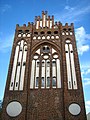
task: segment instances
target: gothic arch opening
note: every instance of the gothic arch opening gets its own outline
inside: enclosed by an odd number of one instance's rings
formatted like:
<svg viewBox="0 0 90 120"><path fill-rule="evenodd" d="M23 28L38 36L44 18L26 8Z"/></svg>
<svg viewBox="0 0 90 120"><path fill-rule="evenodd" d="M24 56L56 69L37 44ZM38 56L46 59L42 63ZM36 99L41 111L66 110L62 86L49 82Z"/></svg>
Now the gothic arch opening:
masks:
<svg viewBox="0 0 90 120"><path fill-rule="evenodd" d="M32 56L32 61L31 72L30 85L30 89L35 89L42 88L40 89L56 88L61 88L61 78L60 63L60 56L57 51L53 46L52 48L52 45L45 43L46 44L42 44L37 48L39 49L36 49Z"/></svg>

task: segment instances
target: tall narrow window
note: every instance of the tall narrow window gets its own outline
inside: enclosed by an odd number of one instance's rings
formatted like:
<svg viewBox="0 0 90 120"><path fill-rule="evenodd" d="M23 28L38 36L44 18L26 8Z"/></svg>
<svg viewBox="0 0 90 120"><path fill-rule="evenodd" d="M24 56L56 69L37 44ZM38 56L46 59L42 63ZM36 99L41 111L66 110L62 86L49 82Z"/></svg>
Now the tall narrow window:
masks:
<svg viewBox="0 0 90 120"><path fill-rule="evenodd" d="M16 46L14 61L13 64L12 74L11 77L11 81L9 90L13 90L14 86L15 73L16 73L17 60L19 52L19 45ZM13 82L13 86L12 84Z"/></svg>
<svg viewBox="0 0 90 120"><path fill-rule="evenodd" d="M68 89L77 89L77 82L76 77L75 67L74 63L75 65L74 61L74 57L72 45L69 40L67 40L65 45L66 57L67 71L68 85Z"/></svg>
<svg viewBox="0 0 90 120"><path fill-rule="evenodd" d="M35 63L35 69L34 73L35 71L34 75L35 79L34 80L35 88L38 88L37 83L39 84L39 67L38 66L39 60L36 60Z"/></svg>
<svg viewBox="0 0 90 120"><path fill-rule="evenodd" d="M11 79L10 87L9 90L23 90L24 82L25 67L26 66L22 64L25 63L26 63L26 59L27 51L26 52L27 47L27 43L25 42L24 41L24 40L23 40L17 44L15 52L15 56L14 59L12 72ZM12 82L13 84L12 86L11 84Z"/></svg>
<svg viewBox="0 0 90 120"><path fill-rule="evenodd" d="M68 44L66 44L65 47L66 54L66 58L67 70L68 83L68 89L72 89L72 85L71 73L70 64L70 60L69 53ZM71 86L69 85L70 83L71 85Z"/></svg>
<svg viewBox="0 0 90 120"><path fill-rule="evenodd" d="M22 61L21 74L20 81L20 85L19 90L23 90L24 84L24 77L26 65L26 61L27 51L27 46L25 44L24 48Z"/></svg>
<svg viewBox="0 0 90 120"><path fill-rule="evenodd" d="M47 77L47 88L50 88L50 77Z"/></svg>
<svg viewBox="0 0 90 120"><path fill-rule="evenodd" d="M42 84L41 85L42 88L46 87L45 86L45 80L43 76L41 79Z"/></svg>
<svg viewBox="0 0 90 120"><path fill-rule="evenodd" d="M56 76L52 77L52 87L54 88L55 87L56 89L56 77L54 77Z"/></svg>
<svg viewBox="0 0 90 120"><path fill-rule="evenodd" d="M42 60L42 64L41 77L41 87L44 88L45 88L45 60Z"/></svg>
<svg viewBox="0 0 90 120"><path fill-rule="evenodd" d="M52 86L53 88L56 87L56 61L57 60L53 59L52 64Z"/></svg>
<svg viewBox="0 0 90 120"><path fill-rule="evenodd" d="M32 60L32 65L31 69L32 67L31 72L31 79L30 83L30 87L32 90L34 86L34 82L35 76L34 78L35 74L35 60ZM38 67L38 66L37 65L37 67Z"/></svg>
<svg viewBox="0 0 90 120"><path fill-rule="evenodd" d="M61 88L61 76L60 72L61 74L60 65L60 61L57 57L56 61L56 65L57 69L56 68L57 74L57 88Z"/></svg>
<svg viewBox="0 0 90 120"><path fill-rule="evenodd" d="M46 88L50 88L50 60L46 60Z"/></svg>
<svg viewBox="0 0 90 120"><path fill-rule="evenodd" d="M39 77L36 77L36 86L38 89L39 83Z"/></svg>
<svg viewBox="0 0 90 120"><path fill-rule="evenodd" d="M73 89L77 89L77 85L76 74L75 69L74 56L73 51L72 44L69 44L70 53L71 65L72 76L73 84ZM74 83L75 83L75 84L74 85Z"/></svg>

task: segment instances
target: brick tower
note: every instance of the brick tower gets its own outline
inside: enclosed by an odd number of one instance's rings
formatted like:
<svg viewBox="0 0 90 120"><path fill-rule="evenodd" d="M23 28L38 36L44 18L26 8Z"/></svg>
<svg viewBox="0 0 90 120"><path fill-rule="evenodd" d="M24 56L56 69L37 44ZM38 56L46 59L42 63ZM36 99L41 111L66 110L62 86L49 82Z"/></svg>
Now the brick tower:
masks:
<svg viewBox="0 0 90 120"><path fill-rule="evenodd" d="M86 116L84 100L82 84L81 77L80 68L77 50L75 37L74 28L73 24L70 25L69 26L67 22L64 27L60 22L55 22L54 24L54 16L51 17L47 15L47 12L42 12L42 17L38 16L39 17L35 17L35 23L30 23L30 21L26 27L25 23L23 26L16 25L16 29L15 34L12 50L7 80L4 98L3 105L3 114L2 116L3 120L86 120Z"/></svg>

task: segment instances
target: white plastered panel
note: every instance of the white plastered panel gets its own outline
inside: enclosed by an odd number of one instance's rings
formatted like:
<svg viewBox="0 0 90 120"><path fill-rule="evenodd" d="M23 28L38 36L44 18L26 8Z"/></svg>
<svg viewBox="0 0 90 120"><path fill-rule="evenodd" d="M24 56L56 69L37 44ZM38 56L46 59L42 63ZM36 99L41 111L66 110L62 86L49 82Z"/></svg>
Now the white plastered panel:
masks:
<svg viewBox="0 0 90 120"><path fill-rule="evenodd" d="M35 60L32 60L32 64L31 73L30 86L31 89L33 89L34 85L34 78L35 66Z"/></svg>
<svg viewBox="0 0 90 120"><path fill-rule="evenodd" d="M20 47L23 49L24 41L22 39Z"/></svg>
<svg viewBox="0 0 90 120"><path fill-rule="evenodd" d="M42 21L40 21L40 27L42 27Z"/></svg>
<svg viewBox="0 0 90 120"><path fill-rule="evenodd" d="M61 88L61 77L60 64L60 60L58 58L56 63L57 65L57 88Z"/></svg>
<svg viewBox="0 0 90 120"><path fill-rule="evenodd" d="M40 54L40 50L39 48L36 52L36 53Z"/></svg>
<svg viewBox="0 0 90 120"><path fill-rule="evenodd" d="M19 83L20 71L20 66L17 66L17 68L16 79L15 83L14 90L18 90Z"/></svg>
<svg viewBox="0 0 90 120"><path fill-rule="evenodd" d="M24 62L26 63L27 50L26 52L25 49L27 49L27 46L24 46L24 50L22 63L22 68L21 66L22 69L21 70L20 83L19 90L23 90L24 82L25 67Z"/></svg>
<svg viewBox="0 0 90 120"><path fill-rule="evenodd" d="M50 28L52 28L52 21L50 21Z"/></svg>
<svg viewBox="0 0 90 120"><path fill-rule="evenodd" d="M49 27L49 21L47 19L47 27Z"/></svg>
<svg viewBox="0 0 90 120"><path fill-rule="evenodd" d="M66 59L67 71L68 84L68 89L72 89L72 85L71 74L70 64L69 53L68 46L66 43L65 47L65 51L67 51L68 53L66 53Z"/></svg>
<svg viewBox="0 0 90 120"><path fill-rule="evenodd" d="M44 78L41 82L43 84L41 85L43 89L45 87L45 60L42 60L42 69L41 74L41 78Z"/></svg>
<svg viewBox="0 0 90 120"><path fill-rule="evenodd" d="M36 29L40 28L39 27L39 21L37 21L36 24Z"/></svg>
<svg viewBox="0 0 90 120"><path fill-rule="evenodd" d="M51 78L50 77L50 60L46 60L46 87L48 88L50 87L47 87L47 77ZM48 62L49 62L49 63L48 64Z"/></svg>
<svg viewBox="0 0 90 120"><path fill-rule="evenodd" d="M37 87L36 86L36 78L39 77L39 65L38 67L37 62L39 62L39 60L36 60L36 67L35 65L36 69L35 74L36 72L35 79L35 88L39 88Z"/></svg>
<svg viewBox="0 0 90 120"><path fill-rule="evenodd" d="M56 52L56 50L52 48L52 54Z"/></svg>
<svg viewBox="0 0 90 120"><path fill-rule="evenodd" d="M69 45L70 52L71 64L72 72L73 84L73 89L77 89L77 85L76 74L75 70L74 57L73 52L70 51L73 51L72 45L70 43Z"/></svg>
<svg viewBox="0 0 90 120"><path fill-rule="evenodd" d="M19 84L20 72L21 65L22 59L23 50L23 46L24 42L22 39L20 47L22 50L22 51L19 52L18 64L19 62L20 64L19 66L17 66L16 78L14 90L18 90ZM16 86L16 84L17 84L17 85Z"/></svg>
<svg viewBox="0 0 90 120"><path fill-rule="evenodd" d="M19 46L17 46L15 52L15 54L13 66L11 78L10 86L9 90L13 90L14 84L15 75L16 69L17 59L19 50ZM12 86L12 84L13 84L13 85Z"/></svg>
<svg viewBox="0 0 90 120"><path fill-rule="evenodd" d="M54 77L55 76L56 78L56 63L53 65L53 62L57 62L55 61L57 60L52 60L52 77Z"/></svg>
<svg viewBox="0 0 90 120"><path fill-rule="evenodd" d="M43 19L43 27L45 27L45 18L46 16L44 14Z"/></svg>
<svg viewBox="0 0 90 120"><path fill-rule="evenodd" d="M53 59L52 61L52 86L53 84L54 81L55 83L56 84L56 79L53 81L54 78L53 77L57 78L56 77L56 60ZM56 88L56 85L54 86L51 87ZM53 63L54 61L55 63Z"/></svg>

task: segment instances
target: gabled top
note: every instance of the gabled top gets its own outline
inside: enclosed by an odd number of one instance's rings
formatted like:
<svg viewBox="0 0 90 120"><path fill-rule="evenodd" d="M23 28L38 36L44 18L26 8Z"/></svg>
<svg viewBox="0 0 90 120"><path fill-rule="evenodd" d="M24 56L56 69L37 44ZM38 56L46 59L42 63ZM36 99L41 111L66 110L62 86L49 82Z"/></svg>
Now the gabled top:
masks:
<svg viewBox="0 0 90 120"><path fill-rule="evenodd" d="M35 29L39 30L37 29L50 28L48 29L56 28L60 28L61 30L65 29L69 29L67 28L70 27L72 30L74 26L73 27L73 23L72 22L69 26L68 23L67 23L63 26L61 22L54 22L54 16L53 15L51 16L48 15L46 10L45 13L43 10L42 12L42 17L38 16L35 16L35 23L32 22L31 24L29 21L27 27L26 24L23 24L23 26L19 26L19 24L16 25L16 29L30 29L31 28L32 30L32 26L35 31Z"/></svg>
<svg viewBox="0 0 90 120"><path fill-rule="evenodd" d="M37 29L39 29L39 27L44 28L46 27L51 28L54 26L54 17L53 15L50 19L50 16L47 15L47 11L43 12L45 11L42 11L42 19L40 16L36 16L35 19L36 30Z"/></svg>

